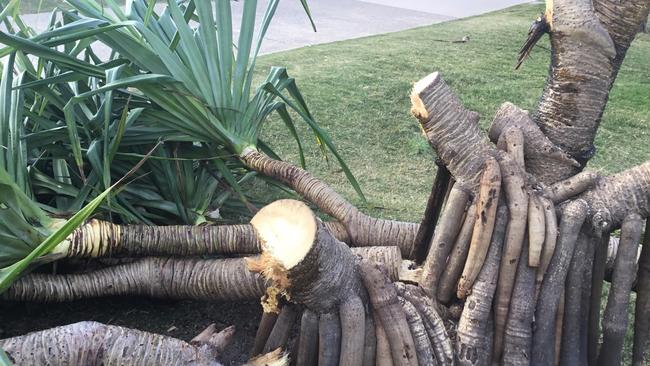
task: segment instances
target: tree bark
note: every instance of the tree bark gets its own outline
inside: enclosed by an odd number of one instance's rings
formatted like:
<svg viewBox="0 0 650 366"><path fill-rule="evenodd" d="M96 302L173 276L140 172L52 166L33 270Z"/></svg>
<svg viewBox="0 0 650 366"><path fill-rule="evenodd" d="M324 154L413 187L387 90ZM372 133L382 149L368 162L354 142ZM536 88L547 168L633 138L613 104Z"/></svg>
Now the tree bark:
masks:
<svg viewBox="0 0 650 366"><path fill-rule="evenodd" d="M635 311L634 338L633 353L633 366L642 366L644 363L644 359L648 349L648 343L650 339L650 219L646 220L643 248L639 262L637 277L637 297Z"/></svg>
<svg viewBox="0 0 650 366"><path fill-rule="evenodd" d="M127 328L87 321L54 328L8 339L0 340L0 345L7 353L10 359L17 365L76 365L80 366L107 365L159 364L172 365L176 364L219 365L217 361L218 350L225 348L232 335L223 337L213 332L203 333L193 342L188 343L174 338Z"/></svg>
<svg viewBox="0 0 650 366"><path fill-rule="evenodd" d="M393 245L401 247L404 257L411 257L414 249L415 238L418 228L416 224L375 218L365 215L333 189L309 173L289 163L273 159L260 152L250 149L243 152L240 158L246 166L265 175L280 181L286 184L325 213L342 223L346 228L350 241L356 246Z"/></svg>

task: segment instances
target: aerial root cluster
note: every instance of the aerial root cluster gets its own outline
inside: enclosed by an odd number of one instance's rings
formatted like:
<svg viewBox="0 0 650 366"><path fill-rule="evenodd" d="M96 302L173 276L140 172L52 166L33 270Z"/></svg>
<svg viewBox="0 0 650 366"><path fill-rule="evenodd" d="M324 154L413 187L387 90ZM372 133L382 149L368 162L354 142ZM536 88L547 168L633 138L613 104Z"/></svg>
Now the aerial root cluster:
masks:
<svg viewBox="0 0 650 366"><path fill-rule="evenodd" d="M454 356L453 345L445 326L445 320L440 316L435 303L417 286L400 282L392 282L386 275L383 266L365 260L358 266L368 296L365 300L357 295L345 300L335 308L322 313L315 312L307 307L285 302L276 312L264 312L255 340L255 346L250 354L254 356L278 347L288 347L292 330L297 327L299 335L291 353L296 360L296 365L311 365L315 364L340 365L453 365Z"/></svg>
<svg viewBox="0 0 650 366"><path fill-rule="evenodd" d="M299 328L299 336L293 351L298 365L322 364L327 365L411 365L426 364L453 365L453 345L438 309L439 305L426 296L420 287L391 280L383 264L356 256L347 245L335 239L306 206L298 201L281 200L264 207L251 221L263 243L262 257L248 264L252 269L259 271L271 282L272 294L281 294L286 300L279 301L279 308L267 308L257 333L253 355L277 347L286 347L294 324ZM285 231L296 232L306 230L305 234L285 236L275 228L278 222L286 223Z"/></svg>
<svg viewBox="0 0 650 366"><path fill-rule="evenodd" d="M605 179L591 172L583 172L548 186L526 171L543 157L571 162L569 157L547 139L539 139L539 130L526 114L512 104L506 103L499 112L490 131L494 146L477 136L476 119L463 107L438 74L432 74L417 83L412 94L413 112L420 122L429 141L455 179L430 238L428 255L424 261L420 283L428 295L445 305L464 304L458 330L457 355L461 364L474 365L495 363L552 365L557 359L566 364L585 363L589 357L603 365L620 363L627 320L624 314L637 272L637 256L642 228L641 218L649 215L648 183L650 179L650 162ZM612 288L603 319L604 344L597 350L599 310L606 253L597 249L606 234L622 225L621 244L611 278ZM643 348L648 332L639 324L636 350ZM638 310L636 323L647 323L647 310ZM646 265L641 259L638 279L645 287L648 281L640 277ZM488 252L499 246L499 258L490 258ZM457 154L466 150L482 151L481 155ZM526 147L528 140L537 145L535 149ZM494 340L492 345L485 344L485 337ZM642 359L642 351L637 351L636 361ZM640 288L641 303L647 297ZM455 286L457 291L453 297L449 290ZM463 141L472 141L474 145L465 145ZM488 277L480 281L482 272Z"/></svg>

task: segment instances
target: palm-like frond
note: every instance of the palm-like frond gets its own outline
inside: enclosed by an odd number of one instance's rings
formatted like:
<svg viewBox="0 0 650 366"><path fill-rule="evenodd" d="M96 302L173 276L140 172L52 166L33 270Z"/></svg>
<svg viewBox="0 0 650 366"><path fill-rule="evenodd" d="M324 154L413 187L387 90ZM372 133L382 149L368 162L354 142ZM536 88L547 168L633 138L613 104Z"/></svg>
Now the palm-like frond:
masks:
<svg viewBox="0 0 650 366"><path fill-rule="evenodd" d="M89 0L69 0L75 11L57 10L47 31L37 35L19 24L17 34L0 33L0 42L8 46L0 50L0 56L16 51L17 67L22 78L13 88L5 87L6 91L23 95L24 102L26 162L30 167L31 189L48 212L63 215L78 210L125 172L135 159L142 157L144 150L162 139L165 143L137 175L137 179L101 207L127 222L166 223L201 223L214 210L232 206L248 212L251 204L240 183L252 177L238 160L238 155L248 148L259 148L271 155L276 156L259 137L264 123L271 114L277 113L297 142L301 163L305 166L302 145L293 120L294 114L306 122L323 152L332 151L356 190L361 194L359 186L327 135L315 122L295 82L283 68L273 68L264 83L252 91L255 63L263 39L279 1L271 0L260 25L255 32L256 0L245 0L237 47L233 47L232 15L229 0L176 2L170 0L162 12L156 12L152 4L142 0L130 1L130 8L124 11L112 0L105 0L108 10ZM113 50L110 59L99 59L90 45L98 40ZM36 56L35 64L26 59L25 54Z"/></svg>

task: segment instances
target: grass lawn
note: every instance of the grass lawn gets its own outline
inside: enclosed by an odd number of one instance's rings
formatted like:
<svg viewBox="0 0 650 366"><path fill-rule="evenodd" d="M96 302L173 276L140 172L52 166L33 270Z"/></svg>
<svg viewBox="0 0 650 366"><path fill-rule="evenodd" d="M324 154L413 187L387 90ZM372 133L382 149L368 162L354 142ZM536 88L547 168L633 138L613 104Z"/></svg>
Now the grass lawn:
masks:
<svg viewBox="0 0 650 366"><path fill-rule="evenodd" d="M513 69L518 49L523 42L532 19L542 11L541 5L522 5L485 15L390 34L309 47L264 56L258 61L260 78L274 65L286 65L290 75L296 78L317 120L330 134L357 177L368 199L368 211L378 216L416 221L421 218L434 174L433 153L422 135L417 121L411 116L409 95L412 84L430 72L439 71L468 108L480 113L482 127L487 127L501 103L510 101L526 109L533 110L544 86L550 58L549 50L538 47L518 72ZM650 56L650 35L642 34L632 45L612 92L596 141L597 153L589 165L589 169L610 173L620 171L650 159L650 146L647 142L650 135L650 68L646 65ZM308 168L356 203L360 202L336 165L328 166L314 147L307 154ZM277 120L264 131L267 139L281 155L294 162L298 162L295 145ZM459 40L463 35L470 35L471 41L467 43L449 43L434 41L438 39ZM547 38L539 42L544 48L548 48Z"/></svg>
<svg viewBox="0 0 650 366"><path fill-rule="evenodd" d="M510 101L526 109L533 110L544 86L550 59L548 39L544 39L519 72L513 69L518 49L523 42L532 19L542 11L542 6L527 4L484 15L390 34L315 46L264 56L258 62L258 70L266 72L271 65L286 65L291 76L296 78L317 120L332 136L338 148L359 180L368 200L364 211L380 217L419 221L424 209L435 171L432 152L420 131L418 123L410 114L409 92L413 83L433 71L439 70L467 107L480 113L482 126L486 128L501 103ZM646 62L650 57L650 35L639 36L632 46L613 89L596 141L597 153L589 165L589 169L610 173L621 171L650 159L650 68ZM307 154L308 168L358 205L360 201L336 165L328 166L314 147ZM287 136L279 121L273 121L265 131L266 138L280 155L297 164L298 159L293 141ZM459 39L468 34L472 40L467 43L450 43L435 41Z"/></svg>

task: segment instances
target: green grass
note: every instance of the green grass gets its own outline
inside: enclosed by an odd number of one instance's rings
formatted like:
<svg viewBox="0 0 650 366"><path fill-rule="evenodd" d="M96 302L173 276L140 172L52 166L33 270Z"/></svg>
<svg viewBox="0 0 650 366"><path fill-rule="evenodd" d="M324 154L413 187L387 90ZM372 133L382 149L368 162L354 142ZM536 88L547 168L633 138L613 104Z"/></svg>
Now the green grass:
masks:
<svg viewBox="0 0 650 366"><path fill-rule="evenodd" d="M369 206L363 210L379 217L420 221L435 173L434 156L421 133L418 123L410 114L409 92L413 83L433 71L439 70L467 107L480 113L483 128L487 128L495 112L503 102L508 101L533 111L544 85L550 59L548 38L543 39L532 55L518 72L513 69L517 53L533 18L541 12L542 5L523 5L484 15L390 34L309 47L265 56L258 61L260 73L272 65L286 65L291 75L296 78L317 120L332 136L339 150L347 160L366 194ZM596 141L597 153L589 164L589 169L610 173L621 171L650 159L650 67L646 64L650 56L650 34L641 34L631 47L612 92ZM329 167L316 150L309 150L307 154L309 169L358 205L359 200L341 172ZM273 121L263 133L280 155L297 164L298 160L293 141L287 136L279 121ZM632 304L630 326L626 344L624 364L629 364L631 355ZM458 39L469 34L472 40L466 44L435 42L436 39ZM306 129L301 130L307 138Z"/></svg>
<svg viewBox="0 0 650 366"><path fill-rule="evenodd" d="M418 123L410 114L409 92L413 83L432 71L439 71L468 107L480 113L482 126L486 129L500 104L508 100L528 110L534 109L545 82L550 58L549 50L537 47L519 72L513 69L518 49L525 39L531 20L542 11L541 5L522 5L489 14L390 34L315 46L264 56L258 61L260 73L265 73L271 65L286 65L291 76L296 78L317 120L332 136L339 150L347 160L359 180L371 206L365 210L381 217L418 221L421 217L435 172L432 152L421 133ZM596 142L598 151L588 168L608 173L617 172L650 159L649 129L650 115L650 68L646 66L650 55L650 35L639 36L631 47L612 93ZM360 203L341 172L328 167L316 149L307 152L308 168L356 203ZM298 163L295 146L278 121L273 121L263 133L280 155ZM467 43L446 43L433 41L437 39L458 39L469 34L472 40ZM548 39L544 38L539 45L548 48Z"/></svg>

